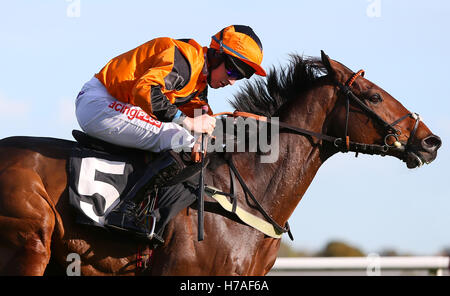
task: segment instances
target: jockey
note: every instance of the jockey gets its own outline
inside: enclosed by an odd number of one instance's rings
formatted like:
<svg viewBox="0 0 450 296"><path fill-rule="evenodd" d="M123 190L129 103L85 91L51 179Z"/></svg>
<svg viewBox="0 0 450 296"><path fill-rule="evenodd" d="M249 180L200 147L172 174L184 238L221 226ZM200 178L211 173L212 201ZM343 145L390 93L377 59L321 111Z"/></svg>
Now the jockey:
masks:
<svg viewBox="0 0 450 296"><path fill-rule="evenodd" d="M76 100L76 114L80 127L89 135L117 145L156 152L163 152L188 147L192 148L195 142L192 132L199 134L207 133L211 135L215 126L215 118L210 116L213 112L208 107L208 113L197 116L194 123L194 110L200 109L205 105L209 107L207 97L208 85L215 89L230 85L243 78L249 78L254 74L265 76L266 72L261 66L263 55L262 46L258 37L250 27L241 25L230 25L213 36L209 47L202 47L192 39L175 39L164 37L153 39L112 59L89 81L84 85ZM129 194L112 210L105 216L105 226L121 230L130 231L138 235L151 239L147 229L135 222L129 214L144 197L134 191L134 196ZM152 163L154 175L142 182L148 184L156 182L163 172L179 171L179 164L169 152ZM166 192L172 194L183 191L172 189Z"/></svg>

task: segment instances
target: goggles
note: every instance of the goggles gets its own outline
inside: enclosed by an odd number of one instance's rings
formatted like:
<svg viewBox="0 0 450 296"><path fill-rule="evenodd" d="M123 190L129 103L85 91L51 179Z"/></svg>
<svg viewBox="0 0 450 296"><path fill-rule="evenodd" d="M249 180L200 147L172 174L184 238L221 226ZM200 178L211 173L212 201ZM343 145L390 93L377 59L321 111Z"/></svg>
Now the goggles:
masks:
<svg viewBox="0 0 450 296"><path fill-rule="evenodd" d="M231 68L227 68L229 67L225 66L227 75L232 79L237 80L243 79L244 77L238 70Z"/></svg>
<svg viewBox="0 0 450 296"><path fill-rule="evenodd" d="M245 78L249 78L254 74L255 70L238 59L234 57L225 54L225 58L224 60L225 64L225 68L228 76L233 79L238 80Z"/></svg>

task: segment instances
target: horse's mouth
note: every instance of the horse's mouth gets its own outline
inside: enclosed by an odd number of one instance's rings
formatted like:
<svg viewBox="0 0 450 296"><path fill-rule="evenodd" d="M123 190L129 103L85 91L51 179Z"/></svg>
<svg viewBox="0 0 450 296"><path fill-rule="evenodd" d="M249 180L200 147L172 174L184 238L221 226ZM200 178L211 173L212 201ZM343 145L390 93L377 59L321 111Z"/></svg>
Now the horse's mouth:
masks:
<svg viewBox="0 0 450 296"><path fill-rule="evenodd" d="M401 143L400 147L394 149L398 152L397 157L404 161L409 169L417 168L422 166L425 164L429 164L435 160L437 156L437 152L442 144L440 137L434 135L430 135L422 140L416 141L419 143L415 145L409 145L405 143Z"/></svg>
<svg viewBox="0 0 450 296"><path fill-rule="evenodd" d="M411 169L418 168L424 165L425 164L430 164L436 157L436 153L431 154L429 153L424 153L417 151L415 152L409 151L403 159L407 166L407 168Z"/></svg>
<svg viewBox="0 0 450 296"><path fill-rule="evenodd" d="M403 159L407 166L407 168L411 169L421 167L424 163L423 159L417 154L413 152L408 152L404 158Z"/></svg>

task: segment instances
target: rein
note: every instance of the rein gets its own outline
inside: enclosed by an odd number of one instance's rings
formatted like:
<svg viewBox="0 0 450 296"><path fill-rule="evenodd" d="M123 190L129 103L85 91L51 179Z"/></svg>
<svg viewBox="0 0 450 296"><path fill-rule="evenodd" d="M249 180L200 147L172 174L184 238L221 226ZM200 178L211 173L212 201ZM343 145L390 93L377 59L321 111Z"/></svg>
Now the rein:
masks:
<svg viewBox="0 0 450 296"><path fill-rule="evenodd" d="M360 70L352 75L350 79L344 84L337 83L339 90L346 96L346 122L345 126L344 137L335 137L296 127L286 123L281 122L273 123L270 118L246 112L239 111L218 113L213 115L214 117L222 115L238 117L252 118L256 120L273 124L277 124L280 128L292 133L309 136L332 143L337 148L342 152L355 152L357 157L358 153L374 155L385 155L390 149L394 149L403 152L407 151L411 145L421 119L417 113L409 113L389 124L370 108L359 98L352 92L351 87L358 76L364 76L364 70ZM384 145L359 143L350 141L348 134L349 109L350 101L354 103L369 116L384 128L387 133L384 139ZM415 120L414 126L406 145L401 144L398 138L402 132L394 127L408 117ZM388 145L387 140L392 136L396 140L393 145Z"/></svg>
<svg viewBox="0 0 450 296"><path fill-rule="evenodd" d="M344 133L344 137L335 137L296 127L292 125L282 122L272 123L270 118L246 112L237 111L231 112L223 112L211 115L215 117L223 115L235 117L239 117L252 118L256 120L277 125L288 132L312 137L332 143L337 148L343 153L350 152L355 152L357 157L359 153L384 156L391 149L405 153L409 150L421 119L419 115L415 113L409 113L403 116L392 123L387 122L371 109L358 97L352 92L351 88L358 76L364 77L364 70L360 70L352 75L345 84L338 83L336 84L340 91L345 95L346 101L346 120ZM350 141L348 134L349 111L350 102L354 103L363 111L380 125L385 130L387 134L384 139L384 145L374 144L367 144ZM235 211L237 202L234 178L237 178L246 196L250 197L258 210L264 217L278 231L282 233L288 233L291 240L294 240L288 222L283 226L279 225L263 208L254 196L235 166L230 155L225 158L229 166L231 183L230 193L216 191L216 192L230 197L233 205L233 212ZM405 145L399 142L399 136L402 132L394 127L408 117L415 119L415 124ZM395 141L393 145L389 145L387 141L390 137L394 137Z"/></svg>

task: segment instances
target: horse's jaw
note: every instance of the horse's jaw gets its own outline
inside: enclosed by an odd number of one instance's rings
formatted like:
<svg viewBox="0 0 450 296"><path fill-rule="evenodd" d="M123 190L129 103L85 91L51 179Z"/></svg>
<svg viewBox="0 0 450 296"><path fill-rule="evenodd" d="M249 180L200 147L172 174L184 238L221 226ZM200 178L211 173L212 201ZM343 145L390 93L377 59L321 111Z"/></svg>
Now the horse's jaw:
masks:
<svg viewBox="0 0 450 296"><path fill-rule="evenodd" d="M433 153L417 151L408 151L402 159L406 164L407 168L412 169L421 167L425 164L429 164L436 159L437 155L437 151L433 152Z"/></svg>

